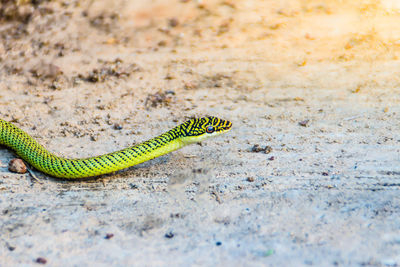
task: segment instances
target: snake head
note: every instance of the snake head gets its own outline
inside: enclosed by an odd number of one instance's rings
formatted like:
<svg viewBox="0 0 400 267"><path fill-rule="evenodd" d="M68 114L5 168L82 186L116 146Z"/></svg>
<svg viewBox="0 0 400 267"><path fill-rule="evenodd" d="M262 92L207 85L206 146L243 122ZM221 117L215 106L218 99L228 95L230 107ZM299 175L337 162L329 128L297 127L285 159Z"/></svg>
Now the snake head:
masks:
<svg viewBox="0 0 400 267"><path fill-rule="evenodd" d="M180 125L180 132L183 134L181 139L185 144L189 144L203 141L204 140L213 136L217 136L230 130L233 124L227 120L218 119L220 118L209 116L211 117L195 118L190 120Z"/></svg>

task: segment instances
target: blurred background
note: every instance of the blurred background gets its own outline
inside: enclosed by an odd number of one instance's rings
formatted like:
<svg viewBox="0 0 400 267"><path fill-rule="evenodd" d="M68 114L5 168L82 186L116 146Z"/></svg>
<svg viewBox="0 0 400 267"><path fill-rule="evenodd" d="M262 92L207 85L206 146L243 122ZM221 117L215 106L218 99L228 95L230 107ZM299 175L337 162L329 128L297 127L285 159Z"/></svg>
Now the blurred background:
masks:
<svg viewBox="0 0 400 267"><path fill-rule="evenodd" d="M172 2L159 0L151 1L129 1L125 0L109 1L20 1L2 0L0 11L1 26L0 30L2 41L0 45L1 62L3 73L16 74L29 73L34 76L44 76L35 69L37 59L51 62L59 68L52 74L76 75L86 69L90 69L90 64L100 56L104 58L123 53L143 53L160 50L165 53L205 53L218 50L222 53L218 56L221 60L228 57L237 58L231 65L237 64L238 59L247 59L243 62L269 62L274 63L269 70L246 67L238 72L250 72L263 84L269 82L278 82L296 83L297 79L320 80L336 83L336 76L324 67L319 74L321 63L346 63L358 61L361 67L373 67L382 62L395 61L399 58L400 38L399 20L400 8L399 2L394 0L339 1L297 0L271 1L195 1L185 0ZM367 82L364 78L361 87L373 83L373 77L369 76ZM286 77L293 72L309 77ZM355 80L348 81L354 86Z"/></svg>

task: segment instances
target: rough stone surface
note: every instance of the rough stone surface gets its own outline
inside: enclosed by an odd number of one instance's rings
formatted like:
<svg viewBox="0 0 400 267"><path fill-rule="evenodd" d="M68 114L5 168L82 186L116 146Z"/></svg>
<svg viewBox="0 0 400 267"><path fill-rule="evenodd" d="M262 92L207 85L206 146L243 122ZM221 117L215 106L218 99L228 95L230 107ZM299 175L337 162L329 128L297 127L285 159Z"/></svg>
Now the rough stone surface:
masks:
<svg viewBox="0 0 400 267"><path fill-rule="evenodd" d="M0 166L0 266L34 265L45 262L49 266L92 266L96 265L135 266L272 266L400 266L400 82L400 35L398 9L388 1L254 1L99 1L38 1L38 5L11 12L12 2L7 1L7 10L1 11L0 74L0 117L15 124L29 133L50 150L65 157L85 157L114 151L157 135L192 116L214 115L233 121L233 129L228 133L200 145L193 145L143 164L96 180L73 182L54 179L34 170L42 184L25 175L11 173L4 164ZM14 156L8 149L0 147L0 162L7 162ZM250 152L255 145L272 148L269 154ZM41 63L56 67L47 73L35 72ZM307 128L298 124L308 119Z"/></svg>
<svg viewBox="0 0 400 267"><path fill-rule="evenodd" d="M23 160L16 158L11 160L10 161L8 166L8 170L12 172L19 173L21 173L22 174L27 172L27 168Z"/></svg>

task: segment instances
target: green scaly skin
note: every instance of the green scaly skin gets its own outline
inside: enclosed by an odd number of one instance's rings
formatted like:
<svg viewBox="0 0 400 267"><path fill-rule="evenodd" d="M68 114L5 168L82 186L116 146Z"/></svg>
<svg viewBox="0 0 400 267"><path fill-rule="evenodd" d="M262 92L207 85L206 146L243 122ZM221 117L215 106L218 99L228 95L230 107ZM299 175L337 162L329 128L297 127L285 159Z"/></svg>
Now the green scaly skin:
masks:
<svg viewBox="0 0 400 267"><path fill-rule="evenodd" d="M186 145L193 143L202 141L212 136L218 135L230 130L232 125L231 122L213 117L206 117L204 118L192 119L184 123L157 137L151 139L140 144L118 151L100 156L80 159L70 159L58 157L47 150L25 132L14 125L13 124L0 119L0 145L4 145L14 151L24 160L37 169L49 175L60 178L69 179L74 179L92 177L110 173L136 165L176 150Z"/></svg>

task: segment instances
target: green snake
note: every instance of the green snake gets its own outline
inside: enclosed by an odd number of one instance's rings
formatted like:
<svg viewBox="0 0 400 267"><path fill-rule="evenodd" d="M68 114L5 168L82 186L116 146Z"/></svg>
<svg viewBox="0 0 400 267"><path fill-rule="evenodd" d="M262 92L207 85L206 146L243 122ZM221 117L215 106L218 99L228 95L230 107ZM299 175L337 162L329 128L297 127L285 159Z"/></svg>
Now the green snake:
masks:
<svg viewBox="0 0 400 267"><path fill-rule="evenodd" d="M202 141L210 137L221 134L230 130L232 126L232 122L214 117L204 117L189 120L160 135L142 143L114 152L94 157L74 159L70 159L59 157L51 153L25 132L11 123L0 119L0 145L4 145L12 150L23 159L38 170L54 177L69 179L85 178L97 176L117 171L136 165L155 158L181 148L186 145Z"/></svg>

